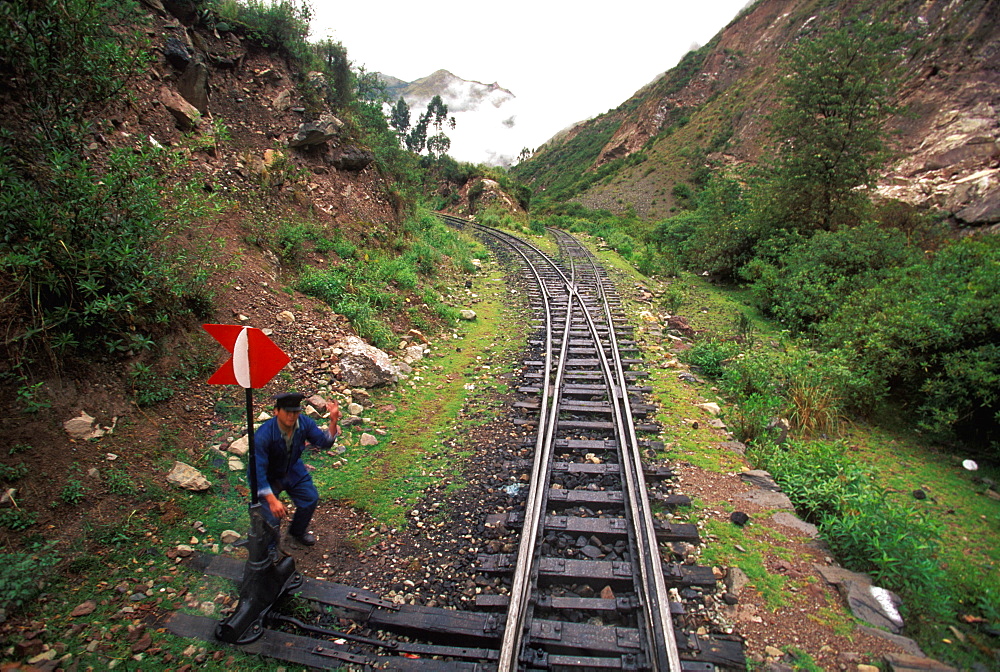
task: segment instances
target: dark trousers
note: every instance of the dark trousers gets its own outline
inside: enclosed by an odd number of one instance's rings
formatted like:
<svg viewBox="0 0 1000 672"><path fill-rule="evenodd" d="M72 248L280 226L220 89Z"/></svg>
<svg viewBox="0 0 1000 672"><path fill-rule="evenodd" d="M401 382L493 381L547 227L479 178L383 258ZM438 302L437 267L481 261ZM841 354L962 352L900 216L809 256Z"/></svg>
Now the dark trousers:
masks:
<svg viewBox="0 0 1000 672"><path fill-rule="evenodd" d="M295 505L295 511L288 532L293 536L301 536L306 533L318 503L318 492L309 474L308 473L295 483L286 483L273 478L270 482L273 494L278 497L282 492L287 492ZM262 501L262 513L269 524L277 528L280 522L275 518L266 502Z"/></svg>

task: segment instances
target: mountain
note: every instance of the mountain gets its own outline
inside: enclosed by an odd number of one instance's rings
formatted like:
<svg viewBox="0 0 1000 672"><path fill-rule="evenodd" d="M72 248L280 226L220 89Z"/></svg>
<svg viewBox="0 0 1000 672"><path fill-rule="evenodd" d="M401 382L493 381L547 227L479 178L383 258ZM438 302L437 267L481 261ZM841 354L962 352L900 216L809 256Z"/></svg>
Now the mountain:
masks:
<svg viewBox="0 0 1000 672"><path fill-rule="evenodd" d="M749 6L705 46L686 55L677 66L644 87L617 108L559 134L513 171L536 189L618 213L631 208L649 219L669 216L696 172L708 164L716 167L752 164L770 150L768 116L777 106L779 57L783 51L808 31L831 26L849 15L864 15L892 24L908 38L904 77L897 101L904 110L889 122L899 157L884 170L877 188L882 195L924 207L943 208L962 227L1000 223L1000 15L993 0L913 0L837 2L818 0L761 0Z"/></svg>
<svg viewBox="0 0 1000 672"><path fill-rule="evenodd" d="M514 131L517 122L518 106L515 95L495 82L491 84L461 78L443 69L409 83L382 73L376 73L385 84L392 101L403 98L409 106L414 119L424 110L435 95L439 95L456 121L456 128L447 132L452 141L450 156L463 161L501 165L510 165L521 147Z"/></svg>

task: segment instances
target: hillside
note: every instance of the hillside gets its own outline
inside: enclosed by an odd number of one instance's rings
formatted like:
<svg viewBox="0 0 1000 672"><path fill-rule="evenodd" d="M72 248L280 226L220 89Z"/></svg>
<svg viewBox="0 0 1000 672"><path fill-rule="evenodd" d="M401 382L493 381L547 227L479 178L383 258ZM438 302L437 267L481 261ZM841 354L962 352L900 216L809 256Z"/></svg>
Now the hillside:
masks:
<svg viewBox="0 0 1000 672"><path fill-rule="evenodd" d="M776 105L776 65L780 52L811 30L837 22L846 12L859 12L894 24L908 38L903 80L897 101L904 109L889 122L899 155L878 181L879 194L919 206L945 209L960 226L978 227L1000 222L1000 173L997 168L999 129L996 119L1000 24L994 3L983 0L957 3L898 0L891 3L831 3L814 0L758 0L703 47L686 55L679 64L610 112L580 124L547 143L530 160L516 167L514 174L557 197L568 196L585 205L621 213L631 208L643 218L659 219L678 208L677 186L691 185L697 171L705 165L731 168L756 162L769 145L767 117Z"/></svg>
<svg viewBox="0 0 1000 672"><path fill-rule="evenodd" d="M173 458L203 462L208 434L223 442L246 423L226 410L230 391L203 385L225 356L199 323L245 324L267 330L292 358L290 369L257 393L260 404L283 389L328 390L338 369L332 348L357 341L356 332L371 323L370 340L400 342L386 327L354 309L354 326L325 301L295 290L297 278L310 269L348 268L354 284L337 296L367 301L368 269L381 262L384 248L397 258L412 246L404 231L404 189L397 174L377 166L375 153L353 111L317 110L312 86L322 86L322 77L303 77L291 55L239 26L208 22L187 3L145 0L138 15L111 15L120 36L139 27L143 42L135 59L149 64L127 80L127 90L99 101L78 127L91 123L74 164L59 143L79 128L60 135L62 120L53 114L59 81L32 87L32 71L23 61L0 90L4 135L0 156L6 193L24 195L24 177L37 177L39 186L63 189L65 204L51 191L38 204L22 200L4 210L3 322L5 334L0 369L0 398L13 412L0 421L4 435L0 472L4 493L0 534L6 552L22 553L51 541L59 558L108 552L93 542L95 532L124 526L121 494L140 498L131 511L136 521L180 512L154 500ZM36 342L38 311L19 299L16 289L35 282L42 309L78 300L88 279L100 286L101 300L78 310L101 315L95 327L79 321L81 339L60 351L49 341ZM409 309L412 283L381 280L376 288L383 300L378 316L404 336L416 326L435 330L448 322L431 308ZM95 237L106 250L146 265L122 268L130 284L99 272ZM51 262L39 246L37 267L11 251L11 244L31 245L34 238L40 245L51 238L57 257ZM140 232L155 229L156 253L129 237L133 220ZM111 226L107 232L89 220L91 196L105 209L98 218ZM10 233L25 230L35 208L46 215L29 236ZM69 43L60 68L79 67L77 55ZM94 430L68 434L65 423L81 419ZM111 320L123 319L131 340L119 337ZM64 283L75 288L70 299L56 291ZM73 34L73 28L54 22L51 29ZM2 59L19 56L9 43ZM38 133L39 117L49 125Z"/></svg>

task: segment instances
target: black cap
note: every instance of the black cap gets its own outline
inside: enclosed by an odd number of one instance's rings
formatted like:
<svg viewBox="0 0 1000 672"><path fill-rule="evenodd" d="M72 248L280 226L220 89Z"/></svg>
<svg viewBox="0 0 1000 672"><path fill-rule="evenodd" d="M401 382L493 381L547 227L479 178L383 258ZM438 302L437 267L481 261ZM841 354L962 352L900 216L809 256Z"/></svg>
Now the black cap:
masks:
<svg viewBox="0 0 1000 672"><path fill-rule="evenodd" d="M303 411L302 402L304 398L303 394L292 392L279 394L275 398L275 407L279 409L294 411Z"/></svg>

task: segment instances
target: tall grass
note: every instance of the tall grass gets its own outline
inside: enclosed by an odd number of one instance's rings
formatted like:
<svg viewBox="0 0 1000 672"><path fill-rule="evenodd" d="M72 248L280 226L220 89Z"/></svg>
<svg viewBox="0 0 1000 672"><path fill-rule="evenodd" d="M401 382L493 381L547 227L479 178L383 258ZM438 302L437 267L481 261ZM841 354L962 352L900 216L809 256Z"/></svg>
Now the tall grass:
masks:
<svg viewBox="0 0 1000 672"><path fill-rule="evenodd" d="M334 311L347 317L358 334L385 349L395 344L396 337L391 327L395 316L407 315L413 321L414 313L406 307L414 305L413 295L420 297L418 313L423 309L445 324L453 324L457 318L457 310L441 301L440 294L432 285L454 273L467 273L474 269L470 259L484 251L478 244L468 242L426 210L418 209L403 225L403 235L386 248L370 250L360 259L355 250L341 241L338 245L343 254L339 262L325 269L305 268L295 284L297 290L325 301ZM425 322L427 318L421 316L418 321Z"/></svg>

